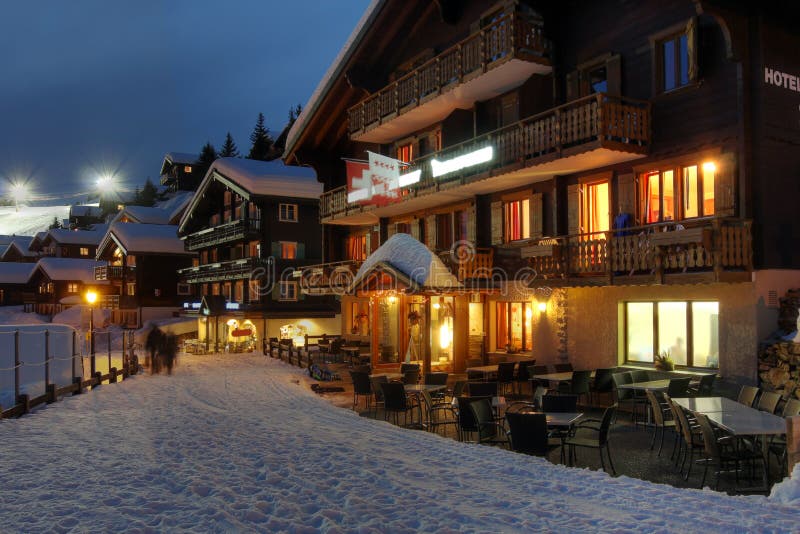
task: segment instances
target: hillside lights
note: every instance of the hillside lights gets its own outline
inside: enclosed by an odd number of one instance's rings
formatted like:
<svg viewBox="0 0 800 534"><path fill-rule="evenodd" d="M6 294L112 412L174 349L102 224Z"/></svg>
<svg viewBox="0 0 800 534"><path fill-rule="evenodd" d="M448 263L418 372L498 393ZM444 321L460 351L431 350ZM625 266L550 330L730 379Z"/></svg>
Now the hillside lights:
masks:
<svg viewBox="0 0 800 534"><path fill-rule="evenodd" d="M493 159L493 147L489 146L454 158L446 161L440 161L435 159L431 160L432 174L435 178L441 176L466 168L487 162Z"/></svg>

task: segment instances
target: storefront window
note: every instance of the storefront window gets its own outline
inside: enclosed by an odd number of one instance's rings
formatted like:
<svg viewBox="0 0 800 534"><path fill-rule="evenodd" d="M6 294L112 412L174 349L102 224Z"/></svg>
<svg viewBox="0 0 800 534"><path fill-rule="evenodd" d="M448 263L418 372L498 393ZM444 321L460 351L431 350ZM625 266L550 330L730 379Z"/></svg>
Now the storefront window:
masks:
<svg viewBox="0 0 800 534"><path fill-rule="evenodd" d="M350 326L350 332L352 335L365 336L369 336L370 334L369 301L357 301L351 303Z"/></svg>
<svg viewBox="0 0 800 534"><path fill-rule="evenodd" d="M408 334L408 347L403 359L408 361L417 362L423 360L425 355L424 338L424 334L427 323L426 318L426 305L424 297L411 297L416 299L408 304L408 310L407 322Z"/></svg>
<svg viewBox="0 0 800 534"><path fill-rule="evenodd" d="M653 362L655 353L668 353L675 364L682 366L717 368L719 364L718 347L718 328L719 302L711 302L660 301L662 302L629 302L625 304L626 308L625 328L626 336L626 360L630 362Z"/></svg>
<svg viewBox="0 0 800 534"><path fill-rule="evenodd" d="M531 350L532 345L530 337L530 323L532 315L532 311L531 304L526 302L501 302L497 304L497 326L496 349L499 350L526 351Z"/></svg>
<svg viewBox="0 0 800 534"><path fill-rule="evenodd" d="M377 326L378 348L378 361L381 363L394 363L399 361L399 305L398 298L394 296L388 296L378 299L378 317Z"/></svg>
<svg viewBox="0 0 800 534"><path fill-rule="evenodd" d="M448 366L452 365L453 357L453 343L454 297L434 297L431 304L430 334L431 346L431 366Z"/></svg>

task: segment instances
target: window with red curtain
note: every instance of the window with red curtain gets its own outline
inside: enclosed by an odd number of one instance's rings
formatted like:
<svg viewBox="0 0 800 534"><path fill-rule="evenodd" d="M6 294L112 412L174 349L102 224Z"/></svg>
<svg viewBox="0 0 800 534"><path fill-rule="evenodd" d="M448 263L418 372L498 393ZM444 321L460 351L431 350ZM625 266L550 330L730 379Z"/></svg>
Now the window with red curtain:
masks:
<svg viewBox="0 0 800 534"><path fill-rule="evenodd" d="M504 206L504 238L506 242L518 240L530 238L530 226L529 222L530 210L530 205L528 199L506 202Z"/></svg>

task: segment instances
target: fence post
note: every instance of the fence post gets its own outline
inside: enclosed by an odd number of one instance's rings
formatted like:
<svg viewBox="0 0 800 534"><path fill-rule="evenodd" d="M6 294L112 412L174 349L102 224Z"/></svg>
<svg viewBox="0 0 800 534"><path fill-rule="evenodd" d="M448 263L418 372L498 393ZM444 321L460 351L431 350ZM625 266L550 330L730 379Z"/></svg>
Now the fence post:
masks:
<svg viewBox="0 0 800 534"><path fill-rule="evenodd" d="M786 445L787 451L787 466L789 475L791 476L794 466L800 463L800 416L792 416L786 418L786 433L787 441Z"/></svg>
<svg viewBox="0 0 800 534"><path fill-rule="evenodd" d="M111 333L109 329L106 333L107 333L107 346L108 364L109 374L112 366L111 349Z"/></svg>
<svg viewBox="0 0 800 534"><path fill-rule="evenodd" d="M14 350L15 354L14 359L14 367L15 376L14 381L15 400L17 403L20 396L20 370L19 337L19 330L16 330L14 340Z"/></svg>
<svg viewBox="0 0 800 534"><path fill-rule="evenodd" d="M46 390L50 383L50 371L49 348L49 330L45 330L45 346L44 350L45 366L44 365L45 373L45 382Z"/></svg>
<svg viewBox="0 0 800 534"><path fill-rule="evenodd" d="M72 378L76 377L76 359L77 335L77 331L73 330L72 341Z"/></svg>

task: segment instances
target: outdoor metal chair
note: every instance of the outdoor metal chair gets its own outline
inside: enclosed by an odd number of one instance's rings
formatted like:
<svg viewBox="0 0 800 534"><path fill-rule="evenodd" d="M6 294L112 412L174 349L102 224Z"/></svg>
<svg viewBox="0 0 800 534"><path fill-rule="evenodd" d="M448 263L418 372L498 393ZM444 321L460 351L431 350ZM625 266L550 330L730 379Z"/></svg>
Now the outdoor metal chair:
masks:
<svg viewBox="0 0 800 534"><path fill-rule="evenodd" d="M498 395L498 382L476 382L468 382L467 387L467 391L471 397L478 397L482 396L495 397Z"/></svg>
<svg viewBox="0 0 800 534"><path fill-rule="evenodd" d="M469 409L471 410L475 423L477 439L477 443L482 444L502 445L508 448L509 443L504 426L494 418L494 412L490 399L483 398L481 399L472 399L469 403Z"/></svg>
<svg viewBox="0 0 800 534"><path fill-rule="evenodd" d="M699 383L695 386L689 386L689 395L695 397L704 397L713 396L714 384L717 376L713 374L708 374L701 377Z"/></svg>
<svg viewBox="0 0 800 534"><path fill-rule="evenodd" d="M670 417L665 419L665 415L669 414L671 416L671 410L668 405L659 401L655 392L647 389L646 394L652 411L654 428L653 435L650 445L650 451L654 448L656 439L660 430L661 436L657 455L660 456L663 448L664 436L667 428L675 430L676 426L675 420Z"/></svg>
<svg viewBox="0 0 800 534"><path fill-rule="evenodd" d="M759 391L758 387L750 386L742 386L737 399L740 403L750 407L752 407Z"/></svg>
<svg viewBox="0 0 800 534"><path fill-rule="evenodd" d="M507 411L506 416L508 427L507 434L512 451L525 454L545 457L551 451L561 446L561 441L550 437L547 425L546 414L540 413L511 412Z"/></svg>
<svg viewBox="0 0 800 534"><path fill-rule="evenodd" d="M535 365L536 360L530 360L526 361L522 361L518 362L516 374L514 379L516 384L517 390L517 395L522 395L523 387L530 379L529 368Z"/></svg>
<svg viewBox="0 0 800 534"><path fill-rule="evenodd" d="M371 407L372 389L369 374L366 372L350 370L350 372L353 388L353 410L356 410L359 398L363 397L366 398L366 407L368 411Z"/></svg>
<svg viewBox="0 0 800 534"><path fill-rule="evenodd" d="M465 397L457 397L458 409L458 437L459 441L465 441L468 436L476 432L478 428L476 421L470 408L469 409L470 402L480 399L487 399L491 403L491 397L479 397L475 396Z"/></svg>
<svg viewBox="0 0 800 534"><path fill-rule="evenodd" d="M597 402L597 398L599 394L606 393L612 397L612 403L613 401L613 392L614 388L613 375L616 369L612 368L603 368L595 370L595 376L590 388L590 392L595 396L595 402Z"/></svg>
<svg viewBox="0 0 800 534"><path fill-rule="evenodd" d="M564 446L567 447L569 461L572 466L576 460L576 448L591 448L598 449L600 457L601 466L604 471L606 470L603 451L605 449L612 475L616 474L611 455L609 445L609 436L612 419L617 408L616 404L605 409L601 420L592 419L587 419L574 426L573 436L569 437L564 440ZM586 430L595 435L586 436Z"/></svg>
<svg viewBox="0 0 800 534"><path fill-rule="evenodd" d="M778 403L781 399L781 395L777 393L773 392L763 391L760 396L758 400L757 407L758 410L770 413L774 413L776 411Z"/></svg>
<svg viewBox="0 0 800 534"><path fill-rule="evenodd" d="M573 367L571 363L567 362L568 363L558 363L554 365L555 371L557 373L565 372L569 372L573 371Z"/></svg>
<svg viewBox="0 0 800 534"><path fill-rule="evenodd" d="M497 379L498 391L504 395L507 386L512 386L512 394L515 380L514 374L516 366L516 362L502 362L498 364Z"/></svg>
<svg viewBox="0 0 800 534"><path fill-rule="evenodd" d="M715 484L714 489L718 491L720 474L727 467L732 466L738 483L739 466L741 462L746 461L754 463L763 459L760 453L746 448L733 446L734 440L729 436L718 437L706 414L695 413L694 416L702 434L705 457L697 460L697 463L702 463L704 467L702 478L699 487L703 489L709 466L713 465L715 469Z"/></svg>
<svg viewBox="0 0 800 534"><path fill-rule="evenodd" d="M399 415L403 415L404 422L402 426L410 426L414 425L413 413L418 407L416 403L409 398L405 391L404 384L397 382L387 382L380 384L383 394L385 406L384 407L384 417L388 422L390 413L393 419L394 424L399 426ZM408 415L411 411L411 423L408 422Z"/></svg>
<svg viewBox="0 0 800 534"><path fill-rule="evenodd" d="M688 387L692 377L683 377L679 378L674 378L670 379L667 391L667 394L672 398L680 398L688 396Z"/></svg>

